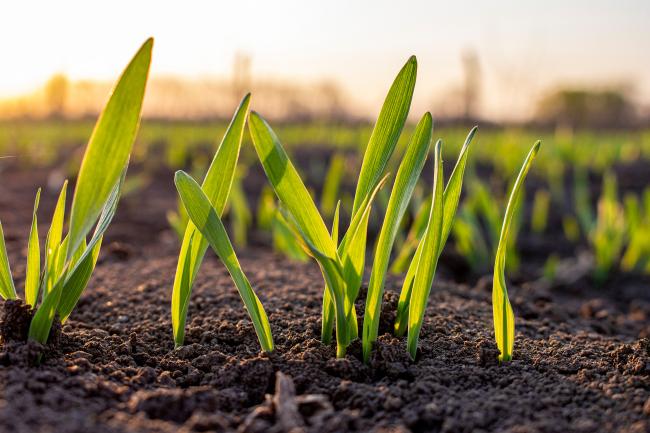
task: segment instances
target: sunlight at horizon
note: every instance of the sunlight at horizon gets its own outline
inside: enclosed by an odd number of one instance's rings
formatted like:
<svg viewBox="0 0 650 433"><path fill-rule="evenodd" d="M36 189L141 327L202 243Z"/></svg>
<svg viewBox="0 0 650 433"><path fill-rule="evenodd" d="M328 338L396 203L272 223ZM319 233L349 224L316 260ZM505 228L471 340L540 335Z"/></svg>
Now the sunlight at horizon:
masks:
<svg viewBox="0 0 650 433"><path fill-rule="evenodd" d="M34 91L56 73L64 73L73 80L87 79L113 81L138 46L150 35L156 39L152 72L153 76L172 75L191 78L231 76L235 56L240 53L250 57L252 79L274 78L304 82L327 79L338 83L363 114L374 114L396 72L411 54L418 55L419 76L413 105L420 112L443 104L463 82L462 54L475 51L481 72L480 112L490 119L516 119L528 115L542 93L555 86L566 84L584 86L631 85L636 100L650 106L650 3L641 1L613 2L528 2L500 1L492 4L405 2L397 9L392 2L346 2L338 0L323 6L294 1L256 4L250 1L222 4L203 2L169 2L136 2L116 1L106 5L79 1L48 2L26 1L4 5L0 18L0 52L4 63L0 76L0 98L13 97Z"/></svg>

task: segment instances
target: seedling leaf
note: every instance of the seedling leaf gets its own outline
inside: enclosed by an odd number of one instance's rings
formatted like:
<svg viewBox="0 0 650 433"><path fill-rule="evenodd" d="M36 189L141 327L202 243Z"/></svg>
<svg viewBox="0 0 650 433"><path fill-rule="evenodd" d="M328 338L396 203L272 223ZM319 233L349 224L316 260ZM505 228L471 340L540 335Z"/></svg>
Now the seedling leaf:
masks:
<svg viewBox="0 0 650 433"><path fill-rule="evenodd" d="M94 225L105 203L128 161L139 125L140 115L150 64L153 39L149 38L142 46L125 69L116 86L96 125L89 142L82 162L77 181L71 211L68 247L66 255L66 262L77 249Z"/></svg>
<svg viewBox="0 0 650 433"><path fill-rule="evenodd" d="M443 221L441 241L439 245L439 250L436 257L439 257L449 235L460 198L466 164L469 152L469 147L478 127L474 127L467 136L451 175L449 179L443 195ZM406 274L398 303L395 325L395 332L397 336L401 336L406 332L411 292L416 271L422 253L423 243L419 241L416 251L411 261ZM431 209L431 202L427 204L430 215Z"/></svg>
<svg viewBox="0 0 650 433"><path fill-rule="evenodd" d="M443 189L444 181L441 151L441 142L437 141L434 151L434 178L432 206L427 229L421 242L422 246L412 286L412 293L409 305L408 330L408 336L407 345L409 353L412 359L416 358L417 345L429 296L437 265L442 237L442 233L444 217L443 196Z"/></svg>
<svg viewBox="0 0 650 433"><path fill-rule="evenodd" d="M250 94L246 94L240 103L213 158L202 185L202 189L217 213L217 217L221 217L226 206L235 174L240 151L242 138L250 101ZM187 310L193 284L208 246L207 241L190 221L185 229L175 276L172 296L171 311L173 334L176 347L183 345Z"/></svg>
<svg viewBox="0 0 650 433"><path fill-rule="evenodd" d="M180 197L193 223L205 238L227 268L236 286L250 316L257 334L262 349L268 352L273 351L274 347L270 327L267 316L261 303L255 294L247 278L242 270L224 226L217 215L208 198L197 183L183 171L178 171L175 176L175 183Z"/></svg>
<svg viewBox="0 0 650 433"><path fill-rule="evenodd" d="M28 244L27 265L25 281L25 302L33 308L36 306L38 295L40 279L40 246L38 234L37 212L40 200L41 189L39 188L35 200L32 218L32 222Z"/></svg>
<svg viewBox="0 0 650 433"><path fill-rule="evenodd" d="M363 332L363 350L364 362L368 361L372 345L377 337L385 277L387 271L389 258L398 229L424 165L431 145L432 127L432 119L430 113L426 113L418 123L399 168L390 197L383 225L377 242L364 313Z"/></svg>
<svg viewBox="0 0 650 433"><path fill-rule="evenodd" d="M519 194L532 163L539 150L541 144L538 140L530 150L521 168L511 192L504 217L495 260L492 296L493 318L496 342L500 352L499 361L511 361L514 343L514 325L515 317L508 296L504 273L505 271L507 241L511 223Z"/></svg>
<svg viewBox="0 0 650 433"><path fill-rule="evenodd" d="M386 165L394 150L408 115L414 90L417 74L417 61L415 56L411 56L396 77L387 95L370 138L364 157L356 189L352 215L356 213L365 199L374 189L381 178Z"/></svg>
<svg viewBox="0 0 650 433"><path fill-rule="evenodd" d="M6 249L4 234L1 222L0 223L0 295L4 299L16 299L16 291L12 277Z"/></svg>

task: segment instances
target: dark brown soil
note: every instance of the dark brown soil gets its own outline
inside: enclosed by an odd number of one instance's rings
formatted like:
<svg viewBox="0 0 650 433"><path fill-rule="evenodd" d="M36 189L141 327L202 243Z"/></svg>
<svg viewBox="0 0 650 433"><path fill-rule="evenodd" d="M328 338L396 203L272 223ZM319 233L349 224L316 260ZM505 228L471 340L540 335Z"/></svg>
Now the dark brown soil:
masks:
<svg viewBox="0 0 650 433"><path fill-rule="evenodd" d="M277 350L269 355L261 353L252 326L225 268L209 252L199 275L190 304L186 346L174 350L168 309L177 251L176 240L161 221L165 208L173 207L172 195L161 183L140 201L124 200L88 289L65 326L55 349L18 341L25 327L9 328L7 340L0 349L0 431L13 432L301 432L373 431L378 432L650 432L650 290L616 292L616 280L596 291L581 277L565 287L525 280L509 287L518 325L513 362L499 366L493 341L489 277L467 286L446 279L458 273L443 266L434 284L416 362L409 360L403 340L389 334L400 285L398 276L388 282L379 341L369 366L360 361L360 343L353 343L345 359L335 359L335 349L319 342L322 281L316 264L294 264L259 247L240 252L242 264L269 315ZM17 193L32 189L16 183L3 185L6 195L0 198L0 211L17 282L24 278L24 245L31 211L30 198ZM44 194L43 209L51 209L53 194ZM625 288L641 285L638 279L619 283ZM2 310L16 313L16 303L5 303ZM45 353L42 364L34 366L39 353Z"/></svg>

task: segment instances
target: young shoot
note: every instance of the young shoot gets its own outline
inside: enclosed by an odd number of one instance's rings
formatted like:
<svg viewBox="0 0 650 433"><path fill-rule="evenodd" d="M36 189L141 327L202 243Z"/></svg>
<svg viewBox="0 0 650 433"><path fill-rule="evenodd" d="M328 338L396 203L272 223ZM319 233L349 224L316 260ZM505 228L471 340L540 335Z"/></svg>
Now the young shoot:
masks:
<svg viewBox="0 0 650 433"><path fill-rule="evenodd" d="M41 254L38 236L38 224L36 215L40 196L40 190L36 197L28 246L28 257L25 287L25 301L36 310L29 329L29 338L46 344L56 314L62 322L68 318L77 303L91 276L97 260L103 236L111 221L116 210L129 159L138 128L143 98L148 77L153 42L150 38L141 47L122 74L98 120L85 151L77 179L71 209L67 235L63 238L67 182L63 186L54 213L45 244L44 263L41 270ZM0 224L0 294L4 299L16 298L16 293L7 257L2 229ZM94 232L89 242L86 238L94 226Z"/></svg>
<svg viewBox="0 0 650 433"><path fill-rule="evenodd" d="M427 218L414 254L409 264L400 295L394 327L396 336L402 336L409 328L409 334L416 347L419 330L413 328L413 332L410 331L409 318L412 300L412 291L416 276L424 282L430 277L432 282L435 271L435 265L430 267L426 273L418 269L421 258L424 253L425 238L435 236L431 231L436 229L432 224L432 217L442 216L442 226L437 247L437 251L427 251L426 254L429 258L428 266L437 261L448 238L460 199L465 169L469 152L469 146L478 128L474 127L469 133L460 152L455 166L442 195L442 207L435 210L435 187L431 199L424 203L421 207L428 209ZM419 292L419 296L426 295L426 299L418 299L419 306L426 305L428 294L425 284ZM442 166L438 171L438 163L442 164L442 160L434 162L436 174L442 174ZM440 188L444 185L441 181L434 185ZM441 153L442 143L437 144ZM415 357L415 347L411 356ZM414 327L417 322L414 317ZM420 311L424 315L424 310Z"/></svg>
<svg viewBox="0 0 650 433"><path fill-rule="evenodd" d="M239 158L244 127L250 102L250 94L246 94L235 113L217 150L206 174L201 188L207 197L218 218L222 217L225 209L236 172L237 163ZM208 246L208 242L194 224L190 221L184 229L184 234L181 245L173 287L171 306L171 315L174 340L176 348L184 344L185 327L190 296L193 284Z"/></svg>
<svg viewBox="0 0 650 433"><path fill-rule="evenodd" d="M415 83L417 67L416 59L412 56L399 73L389 91L365 152L356 190L350 224L340 243L332 237L313 199L287 155L274 131L259 114L252 112L249 123L251 137L259 159L280 203L285 219L306 251L318 262L325 281L323 304L321 339L326 345L330 342L333 330L336 329L337 357L344 357L347 346L358 336L357 316L354 305L361 284L365 262L367 229L371 206L379 190L385 181L384 170L394 150L408 115ZM338 221L335 216L335 225L338 232Z"/></svg>
<svg viewBox="0 0 650 433"><path fill-rule="evenodd" d="M226 267L234 282L252 321L262 349L267 352L273 351L274 345L268 319L262 304L254 292L248 280L241 267L224 226L205 193L195 180L183 171L178 171L175 176L175 183L181 200L194 226L198 230L190 239L190 249L194 241L200 241L199 232L207 241Z"/></svg>
<svg viewBox="0 0 650 433"><path fill-rule="evenodd" d="M515 318L508 296L505 278L506 253L510 228L516 208L516 203L526 177L534 159L539 150L541 144L538 140L530 150L522 166L511 191L503 220L495 261L493 279L492 302L495 337L500 354L498 359L502 362L510 361L513 354Z"/></svg>

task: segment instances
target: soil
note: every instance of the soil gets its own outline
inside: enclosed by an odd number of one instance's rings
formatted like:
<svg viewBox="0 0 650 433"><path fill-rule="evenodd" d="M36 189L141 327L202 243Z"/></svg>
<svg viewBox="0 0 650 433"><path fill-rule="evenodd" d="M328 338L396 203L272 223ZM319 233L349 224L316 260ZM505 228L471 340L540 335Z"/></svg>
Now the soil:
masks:
<svg viewBox="0 0 650 433"><path fill-rule="evenodd" d="M524 269L509 288L517 321L514 360L499 366L493 341L490 279L465 276L454 255L446 255L432 289L416 362L407 357L405 338L396 338L390 334L401 278L392 276L387 283L379 340L369 366L360 362L360 343L353 343L345 359L335 359L335 348L319 343L322 279L315 263L292 263L257 244L239 253L242 265L268 314L277 349L270 355L261 352L252 326L225 268L208 252L192 293L185 346L174 350L168 306L179 245L163 220L166 210L175 206L171 176L158 177L135 199L125 198L109 231L94 277L72 315L45 347L23 340L28 312L19 301L4 302L2 313L16 320L0 322L0 432L348 432L650 432L650 289L642 277L618 275L597 289L582 270L581 255L576 255L552 285ZM16 282L23 279L26 238L35 186L46 184L47 172L35 170L31 173L7 170L0 186L0 211ZM40 216L52 211L56 193L44 192ZM363 289L357 311L363 312Z"/></svg>

